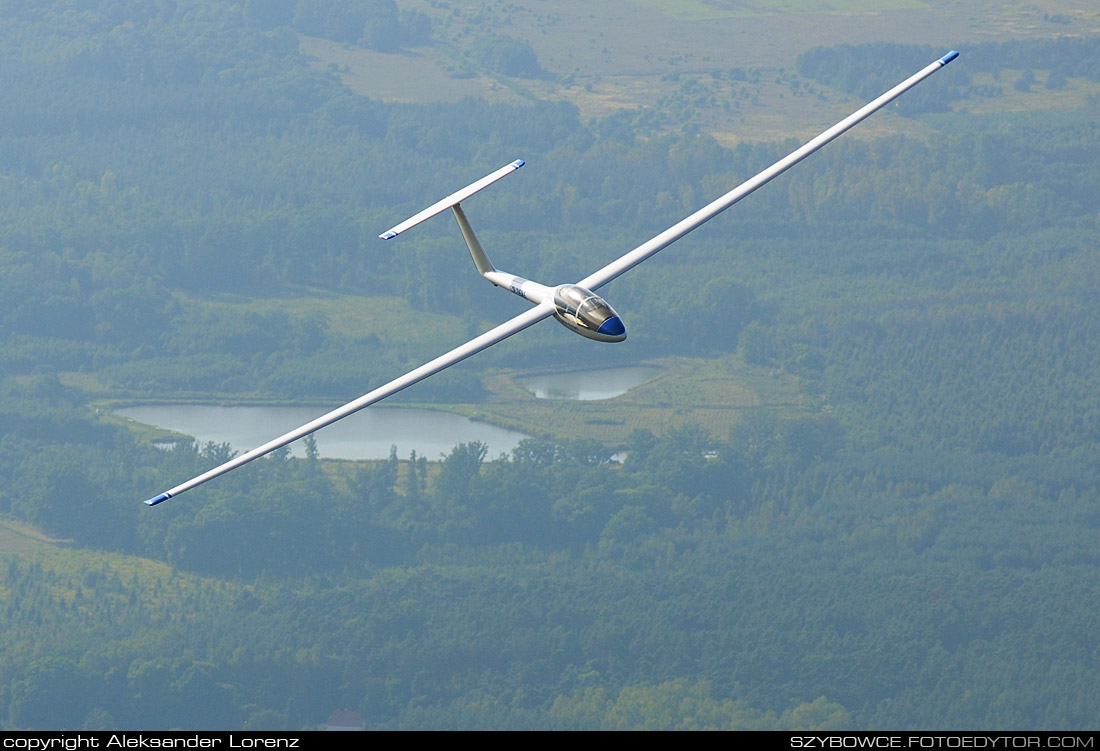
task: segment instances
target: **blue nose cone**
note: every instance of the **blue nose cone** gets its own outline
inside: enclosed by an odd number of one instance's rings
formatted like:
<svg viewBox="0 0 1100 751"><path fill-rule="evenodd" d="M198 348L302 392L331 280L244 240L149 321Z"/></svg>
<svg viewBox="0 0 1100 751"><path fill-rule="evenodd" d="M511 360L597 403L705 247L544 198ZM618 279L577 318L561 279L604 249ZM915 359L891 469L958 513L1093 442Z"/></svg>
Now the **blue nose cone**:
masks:
<svg viewBox="0 0 1100 751"><path fill-rule="evenodd" d="M619 337L625 335L626 331L625 326L619 316L615 315L607 319L600 327L596 333L611 337Z"/></svg>

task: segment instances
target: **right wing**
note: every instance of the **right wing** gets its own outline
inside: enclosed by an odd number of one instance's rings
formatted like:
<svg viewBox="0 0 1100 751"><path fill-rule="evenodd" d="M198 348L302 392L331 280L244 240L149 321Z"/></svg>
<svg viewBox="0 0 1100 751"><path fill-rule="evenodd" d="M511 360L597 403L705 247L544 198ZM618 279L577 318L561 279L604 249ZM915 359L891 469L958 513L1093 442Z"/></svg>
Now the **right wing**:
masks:
<svg viewBox="0 0 1100 751"><path fill-rule="evenodd" d="M144 502L147 506L153 506L256 459L406 388L471 356L552 315L554 307L548 303L530 309L506 322L343 406L244 454L240 455L161 494Z"/></svg>

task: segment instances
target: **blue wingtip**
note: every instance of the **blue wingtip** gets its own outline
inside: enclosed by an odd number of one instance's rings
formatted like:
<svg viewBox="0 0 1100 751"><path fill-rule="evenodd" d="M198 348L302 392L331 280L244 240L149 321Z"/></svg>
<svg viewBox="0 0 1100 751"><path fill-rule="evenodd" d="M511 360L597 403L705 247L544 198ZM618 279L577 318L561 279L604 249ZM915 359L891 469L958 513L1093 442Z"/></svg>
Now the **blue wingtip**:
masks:
<svg viewBox="0 0 1100 751"><path fill-rule="evenodd" d="M948 53L942 58L940 60L941 67L949 63L959 56L959 52L954 50L953 50Z"/></svg>
<svg viewBox="0 0 1100 751"><path fill-rule="evenodd" d="M392 231L388 231L378 236L380 239L387 240L391 239L397 236L397 233Z"/></svg>
<svg viewBox="0 0 1100 751"><path fill-rule="evenodd" d="M168 500L171 496L167 493L163 493L153 498L145 501L144 500L145 505L150 506L154 506L164 501Z"/></svg>
<svg viewBox="0 0 1100 751"><path fill-rule="evenodd" d="M525 161L522 159L517 159L511 164L516 169L523 167L525 165Z"/></svg>

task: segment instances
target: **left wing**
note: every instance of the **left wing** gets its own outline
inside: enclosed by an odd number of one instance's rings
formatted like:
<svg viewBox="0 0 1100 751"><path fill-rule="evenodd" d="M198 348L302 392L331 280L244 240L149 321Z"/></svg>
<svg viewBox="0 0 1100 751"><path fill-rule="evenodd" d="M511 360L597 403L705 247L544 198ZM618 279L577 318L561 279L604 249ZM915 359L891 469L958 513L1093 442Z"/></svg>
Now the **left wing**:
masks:
<svg viewBox="0 0 1100 751"><path fill-rule="evenodd" d="M387 397L477 353L550 316L553 312L553 304L544 304L528 310L506 322L343 406L244 454L238 456L159 495L144 502L147 506L153 506L271 452Z"/></svg>

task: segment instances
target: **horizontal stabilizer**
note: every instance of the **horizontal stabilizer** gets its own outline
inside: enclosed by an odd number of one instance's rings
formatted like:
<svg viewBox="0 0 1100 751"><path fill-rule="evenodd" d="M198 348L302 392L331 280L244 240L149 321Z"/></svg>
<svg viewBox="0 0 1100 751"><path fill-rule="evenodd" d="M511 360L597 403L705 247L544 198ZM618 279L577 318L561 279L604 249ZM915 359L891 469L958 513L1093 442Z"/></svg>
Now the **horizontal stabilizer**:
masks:
<svg viewBox="0 0 1100 751"><path fill-rule="evenodd" d="M381 239L387 240L455 205L478 192L501 178L522 167L525 163L522 159L518 159L469 185L425 209L380 235Z"/></svg>

